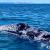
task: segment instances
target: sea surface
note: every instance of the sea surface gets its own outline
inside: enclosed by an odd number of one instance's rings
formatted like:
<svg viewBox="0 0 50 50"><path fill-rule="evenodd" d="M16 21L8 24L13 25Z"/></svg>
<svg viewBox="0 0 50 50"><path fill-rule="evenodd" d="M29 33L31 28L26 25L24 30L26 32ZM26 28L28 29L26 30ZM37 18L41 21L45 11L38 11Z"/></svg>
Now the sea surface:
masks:
<svg viewBox="0 0 50 50"><path fill-rule="evenodd" d="M4 25L18 23L22 23L20 22L25 23L31 26L38 28L43 29L49 32L50 32L50 4L0 4L0 25ZM0 50L50 50L50 45L48 48L48 44L46 47L44 44L42 44L35 42L30 41L26 39L21 39L15 36L16 35L11 35L11 33L9 34L3 34L8 32L0 32Z"/></svg>

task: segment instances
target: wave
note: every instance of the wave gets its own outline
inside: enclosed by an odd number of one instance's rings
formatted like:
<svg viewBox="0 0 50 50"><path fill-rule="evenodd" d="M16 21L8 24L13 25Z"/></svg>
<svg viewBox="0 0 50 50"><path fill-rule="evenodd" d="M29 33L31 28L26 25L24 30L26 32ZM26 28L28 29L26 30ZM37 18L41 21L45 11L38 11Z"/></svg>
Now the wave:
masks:
<svg viewBox="0 0 50 50"><path fill-rule="evenodd" d="M17 20L17 18L15 17L10 17L6 18L0 18L0 20Z"/></svg>

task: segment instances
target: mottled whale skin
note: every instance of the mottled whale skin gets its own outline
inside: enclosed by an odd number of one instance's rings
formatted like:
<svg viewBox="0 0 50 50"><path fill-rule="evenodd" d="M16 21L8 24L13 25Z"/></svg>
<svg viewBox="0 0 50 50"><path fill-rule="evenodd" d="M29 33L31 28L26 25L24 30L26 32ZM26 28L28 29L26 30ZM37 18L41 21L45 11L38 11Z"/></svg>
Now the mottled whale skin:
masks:
<svg viewBox="0 0 50 50"><path fill-rule="evenodd" d="M50 36L49 32L39 29L33 28L35 27L31 27L27 24L21 23L17 24L13 24L0 26L0 31L4 31L9 32L12 34L20 36L22 38L35 40L33 41L37 41L48 42L50 42Z"/></svg>

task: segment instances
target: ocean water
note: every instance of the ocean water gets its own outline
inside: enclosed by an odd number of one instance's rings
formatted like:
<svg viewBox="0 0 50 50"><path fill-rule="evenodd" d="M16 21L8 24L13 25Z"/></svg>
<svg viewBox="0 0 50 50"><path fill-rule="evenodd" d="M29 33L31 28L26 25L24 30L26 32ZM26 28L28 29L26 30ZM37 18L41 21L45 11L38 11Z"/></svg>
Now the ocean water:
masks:
<svg viewBox="0 0 50 50"><path fill-rule="evenodd" d="M21 23L19 22L27 23L27 24L37 28L43 29L49 32L50 32L50 4L0 4L0 25L5 25L13 23L13 24L16 23ZM3 34L8 32L0 32L0 50L50 50L50 45L49 48L47 44L45 47L45 45L37 42L33 42L26 39L21 39L15 36L16 35L7 34Z"/></svg>

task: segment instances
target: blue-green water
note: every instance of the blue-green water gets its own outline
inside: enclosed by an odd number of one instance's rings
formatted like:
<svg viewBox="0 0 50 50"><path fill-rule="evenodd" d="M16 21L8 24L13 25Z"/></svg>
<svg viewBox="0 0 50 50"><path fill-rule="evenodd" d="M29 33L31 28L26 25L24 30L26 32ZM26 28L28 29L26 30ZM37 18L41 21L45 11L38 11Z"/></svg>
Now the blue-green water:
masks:
<svg viewBox="0 0 50 50"><path fill-rule="evenodd" d="M23 22L28 24L34 27L43 29L49 32L50 32L50 4L39 4L41 5L37 4L0 4L0 25L4 25L14 23L18 23ZM12 35L11 34L7 35L2 34L2 32L0 32L0 50L38 50L36 49L41 50L49 50L49 49L45 47L41 47L41 45L39 43L35 42L30 42L30 41L18 38L16 36ZM3 31L3 33L4 33L4 32ZM5 33L6 33L6 32L5 31Z"/></svg>

